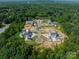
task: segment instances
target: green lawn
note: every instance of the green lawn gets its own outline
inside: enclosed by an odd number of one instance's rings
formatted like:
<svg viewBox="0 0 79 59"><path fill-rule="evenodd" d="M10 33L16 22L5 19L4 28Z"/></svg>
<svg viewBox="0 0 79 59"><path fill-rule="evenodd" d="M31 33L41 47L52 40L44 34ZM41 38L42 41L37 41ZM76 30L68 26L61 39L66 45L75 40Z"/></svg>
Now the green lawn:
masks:
<svg viewBox="0 0 79 59"><path fill-rule="evenodd" d="M20 32L18 32L14 35L18 38L20 38Z"/></svg>

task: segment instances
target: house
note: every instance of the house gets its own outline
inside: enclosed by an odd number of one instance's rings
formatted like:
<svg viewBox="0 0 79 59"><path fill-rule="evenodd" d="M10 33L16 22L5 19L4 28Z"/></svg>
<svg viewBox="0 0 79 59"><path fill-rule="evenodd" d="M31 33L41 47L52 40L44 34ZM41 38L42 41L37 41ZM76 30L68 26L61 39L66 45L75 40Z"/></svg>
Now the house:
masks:
<svg viewBox="0 0 79 59"><path fill-rule="evenodd" d="M28 30L32 30L31 29L33 25L33 21L30 19L28 20L27 20L24 26L24 29Z"/></svg>
<svg viewBox="0 0 79 59"><path fill-rule="evenodd" d="M24 26L24 29L22 31L20 35L20 37L26 39L24 40L32 39L32 35L31 28L32 30L33 21L32 20L28 20L28 22L27 20Z"/></svg>
<svg viewBox="0 0 79 59"><path fill-rule="evenodd" d="M20 37L25 39L26 40L30 39L31 41L32 37L32 32L29 30L23 29L20 35Z"/></svg>
<svg viewBox="0 0 79 59"><path fill-rule="evenodd" d="M57 40L59 36L59 34L54 30L49 30L48 35L49 40L52 41L57 41Z"/></svg>
<svg viewBox="0 0 79 59"><path fill-rule="evenodd" d="M30 24L33 25L33 21L30 19L26 21L26 24Z"/></svg>
<svg viewBox="0 0 79 59"><path fill-rule="evenodd" d="M51 26L57 26L57 22L53 21L53 22L50 20L48 20L48 25Z"/></svg>

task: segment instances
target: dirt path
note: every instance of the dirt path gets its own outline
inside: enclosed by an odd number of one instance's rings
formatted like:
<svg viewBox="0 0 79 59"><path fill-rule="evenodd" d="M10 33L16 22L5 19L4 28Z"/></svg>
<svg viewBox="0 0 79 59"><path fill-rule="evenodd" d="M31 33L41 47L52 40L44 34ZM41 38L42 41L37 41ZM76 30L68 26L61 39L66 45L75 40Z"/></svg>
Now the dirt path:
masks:
<svg viewBox="0 0 79 59"><path fill-rule="evenodd" d="M10 25L11 24L7 24L7 25L4 26L6 27L0 28L0 34L4 32Z"/></svg>

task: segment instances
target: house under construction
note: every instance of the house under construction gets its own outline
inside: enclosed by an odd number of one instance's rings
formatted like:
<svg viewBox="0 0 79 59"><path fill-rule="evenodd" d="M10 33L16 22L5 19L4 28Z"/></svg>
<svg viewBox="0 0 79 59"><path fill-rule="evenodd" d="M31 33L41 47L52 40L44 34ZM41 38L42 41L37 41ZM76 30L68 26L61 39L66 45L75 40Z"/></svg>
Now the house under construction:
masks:
<svg viewBox="0 0 79 59"><path fill-rule="evenodd" d="M26 21L25 26L24 24L24 29L22 31L20 35L20 37L24 38L25 40L29 40L30 38L30 40L35 36L36 36L36 40L34 40L38 43L43 43L45 41L58 41L60 37L61 34L57 33L59 32L55 30L54 31L52 27L55 25L56 27L57 23L58 22L50 22L50 20L48 20L48 23L44 23L43 20L39 19L33 19L35 20L30 20ZM48 27L51 26L50 28Z"/></svg>

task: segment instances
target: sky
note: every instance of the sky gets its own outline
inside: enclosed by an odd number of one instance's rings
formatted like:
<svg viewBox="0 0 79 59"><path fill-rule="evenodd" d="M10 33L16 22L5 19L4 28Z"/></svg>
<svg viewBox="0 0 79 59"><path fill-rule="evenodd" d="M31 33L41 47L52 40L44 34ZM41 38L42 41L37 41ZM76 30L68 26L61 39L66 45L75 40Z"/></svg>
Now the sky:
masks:
<svg viewBox="0 0 79 59"><path fill-rule="evenodd" d="M1 1L35 1L33 0L0 0ZM49 0L52 1L79 1L79 0ZM37 1L39 0L34 0ZM44 0L44 1L45 1L46 0Z"/></svg>

